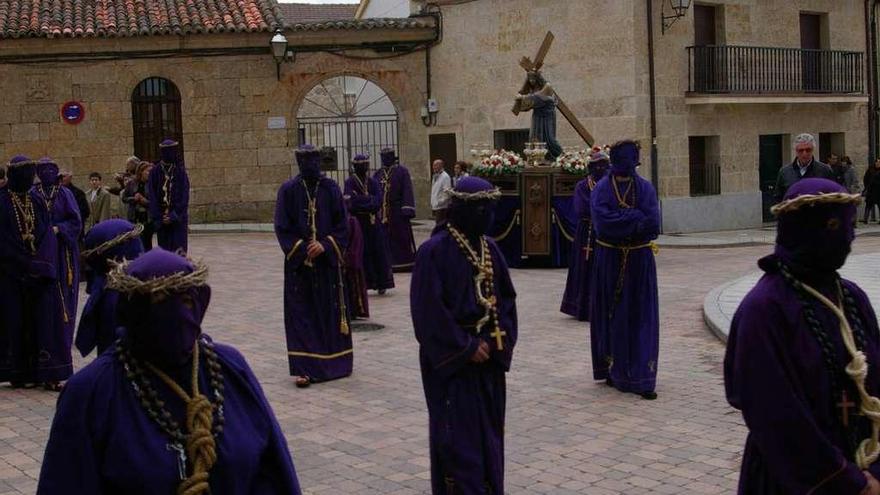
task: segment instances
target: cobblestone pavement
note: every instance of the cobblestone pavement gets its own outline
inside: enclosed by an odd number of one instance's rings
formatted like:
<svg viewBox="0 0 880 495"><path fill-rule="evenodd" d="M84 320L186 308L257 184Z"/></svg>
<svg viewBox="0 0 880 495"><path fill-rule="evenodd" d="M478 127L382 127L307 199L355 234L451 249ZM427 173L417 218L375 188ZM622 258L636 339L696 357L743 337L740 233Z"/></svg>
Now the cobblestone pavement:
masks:
<svg viewBox="0 0 880 495"><path fill-rule="evenodd" d="M739 305L746 295L755 285L764 273L759 269L747 275L725 283L710 291L704 301L704 313L705 319L711 330L726 342L732 319ZM880 307L880 252L852 255L847 260L846 264L840 271L841 276L854 282L866 292L875 307Z"/></svg>
<svg viewBox="0 0 880 495"><path fill-rule="evenodd" d="M740 415L724 402L721 369L724 346L708 332L701 318L704 294L717 285L753 271L756 258L769 251L768 245L717 249L665 249L658 257L661 305L661 349L658 400L651 402L619 393L589 379L588 328L557 311L564 286L565 270L515 270L512 275L519 295L520 337L508 383L507 448L507 491L511 494L706 494L734 492L744 432ZM288 374L281 311L281 256L271 234L198 235L191 240L192 253L210 263L213 298L204 327L216 340L232 344L243 352L261 381L286 434L303 487L308 494L428 494L427 418L408 306L408 275L396 275L397 288L370 301L372 321L386 326L382 331L355 333L355 374L347 379L296 390ZM34 493L44 447L54 409L55 395L48 392L11 390L0 386L0 494ZM867 238L856 241L856 252L880 251L880 240Z"/></svg>

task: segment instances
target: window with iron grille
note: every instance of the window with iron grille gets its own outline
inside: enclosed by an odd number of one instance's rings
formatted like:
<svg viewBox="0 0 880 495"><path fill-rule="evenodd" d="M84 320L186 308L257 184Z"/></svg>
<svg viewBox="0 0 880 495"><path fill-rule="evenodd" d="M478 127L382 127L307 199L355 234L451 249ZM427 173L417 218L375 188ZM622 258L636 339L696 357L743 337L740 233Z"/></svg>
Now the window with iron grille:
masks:
<svg viewBox="0 0 880 495"><path fill-rule="evenodd" d="M690 185L690 196L697 196L716 195L720 194L720 149L718 136L689 136L689 163Z"/></svg>
<svg viewBox="0 0 880 495"><path fill-rule="evenodd" d="M180 145L181 154L184 148L181 113L181 98L178 90L174 83L166 79L157 77L151 77L140 82L133 91L131 96L134 146L134 154L144 160L155 161L159 159L158 144L166 139L175 139Z"/></svg>
<svg viewBox="0 0 880 495"><path fill-rule="evenodd" d="M504 149L509 151L513 151L521 155L525 149L525 145L529 140L530 129L509 129L507 130L498 130L494 131L494 145L495 149Z"/></svg>

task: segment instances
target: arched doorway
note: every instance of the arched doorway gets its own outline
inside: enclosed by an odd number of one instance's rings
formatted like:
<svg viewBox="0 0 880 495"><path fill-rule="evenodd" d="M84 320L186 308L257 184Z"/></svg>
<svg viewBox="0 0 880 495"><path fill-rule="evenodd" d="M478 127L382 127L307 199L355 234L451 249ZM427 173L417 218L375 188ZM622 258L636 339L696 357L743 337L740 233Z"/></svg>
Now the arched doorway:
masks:
<svg viewBox="0 0 880 495"><path fill-rule="evenodd" d="M179 89L169 80L158 77L152 77L143 80L134 89L131 96L134 145L134 154L144 160L154 161L158 160L158 146L161 141L167 138L173 139L180 143L180 150L182 154L184 148L181 113L181 99Z"/></svg>
<svg viewBox="0 0 880 495"><path fill-rule="evenodd" d="M384 148L399 149L398 116L397 110L385 91L373 82L357 76L343 75L325 79L313 87L306 95L297 113L299 143L310 143L324 150L324 169L329 176L341 184L347 177L351 158L358 153L369 153L372 159L371 168L379 168L379 151Z"/></svg>

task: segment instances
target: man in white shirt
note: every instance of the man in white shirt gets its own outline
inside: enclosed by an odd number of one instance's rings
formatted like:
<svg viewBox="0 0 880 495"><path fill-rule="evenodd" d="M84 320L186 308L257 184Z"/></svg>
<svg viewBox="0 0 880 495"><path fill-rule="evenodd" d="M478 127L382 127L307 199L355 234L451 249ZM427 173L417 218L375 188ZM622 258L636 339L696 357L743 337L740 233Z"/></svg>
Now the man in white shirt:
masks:
<svg viewBox="0 0 880 495"><path fill-rule="evenodd" d="M447 210L450 199L446 190L452 186L450 177L444 168L445 164L443 160L437 159L432 164L432 169L433 173L432 178L431 205L434 218L438 225L444 223L447 217Z"/></svg>

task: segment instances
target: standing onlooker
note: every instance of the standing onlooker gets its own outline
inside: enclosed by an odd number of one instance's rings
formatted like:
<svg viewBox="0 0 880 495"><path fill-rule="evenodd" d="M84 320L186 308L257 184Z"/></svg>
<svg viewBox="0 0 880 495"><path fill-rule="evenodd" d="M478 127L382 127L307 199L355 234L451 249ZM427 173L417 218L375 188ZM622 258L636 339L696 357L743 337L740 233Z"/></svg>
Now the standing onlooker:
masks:
<svg viewBox="0 0 880 495"><path fill-rule="evenodd" d="M865 198L865 208L862 222L867 224L870 214L870 220L875 220L875 207L880 205L880 158L877 158L872 167L868 167L863 178L863 195Z"/></svg>
<svg viewBox="0 0 880 495"><path fill-rule="evenodd" d="M814 159L813 152L816 147L815 137L808 133L802 133L795 138L795 149L796 157L791 164L781 167L776 181L775 198L777 202L781 201L789 187L802 178L816 177L834 180L833 172L829 166Z"/></svg>
<svg viewBox="0 0 880 495"><path fill-rule="evenodd" d="M465 177L469 176L468 170L470 166L467 162L463 161L456 161L453 170L454 174L452 178L453 188L457 185L458 181Z"/></svg>
<svg viewBox="0 0 880 495"><path fill-rule="evenodd" d="M81 222L80 240L85 232L84 227L90 216L89 204L83 191L73 184L72 180L73 176L70 171L65 170L60 172L61 181L60 184L70 190L73 195L81 217Z"/></svg>
<svg viewBox="0 0 880 495"><path fill-rule="evenodd" d="M844 185L850 193L857 193L859 188L856 172L856 170L851 159L847 154L841 158L841 163L845 170L844 179Z"/></svg>
<svg viewBox="0 0 880 495"><path fill-rule="evenodd" d="M90 230L94 225L111 217L111 194L103 186L101 173L93 172L89 176L89 180L90 190L87 196L88 205L90 214L86 223L86 231Z"/></svg>
<svg viewBox="0 0 880 495"><path fill-rule="evenodd" d="M432 210L435 221L438 225L444 223L447 217L447 210L449 203L449 197L447 191L451 187L451 180L448 174L445 170L445 164L443 160L437 159L432 164L432 170L433 172L432 179L431 202Z"/></svg>
<svg viewBox="0 0 880 495"><path fill-rule="evenodd" d="M147 161L142 161L137 167L134 180L129 182L121 194L121 200L128 206L128 213L127 217L130 222L142 225L143 229L141 235L141 239L145 252L152 248L152 239L154 231L152 223L149 219L149 205L150 201L147 192L147 184L150 172L153 164Z"/></svg>
<svg viewBox="0 0 880 495"><path fill-rule="evenodd" d="M833 180L847 189L851 193L857 192L857 179L851 161L848 157L844 157L844 159L840 159L837 154L833 153L828 156L828 162L833 174ZM848 159L850 163L846 163Z"/></svg>

